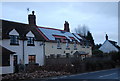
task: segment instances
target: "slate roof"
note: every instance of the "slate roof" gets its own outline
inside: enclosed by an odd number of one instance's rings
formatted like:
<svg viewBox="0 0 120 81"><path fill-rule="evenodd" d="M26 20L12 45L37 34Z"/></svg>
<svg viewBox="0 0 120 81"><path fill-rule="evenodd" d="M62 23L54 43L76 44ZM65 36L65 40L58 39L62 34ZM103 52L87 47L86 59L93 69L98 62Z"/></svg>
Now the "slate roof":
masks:
<svg viewBox="0 0 120 81"><path fill-rule="evenodd" d="M83 51L77 51L73 54L76 55L87 55L90 54Z"/></svg>
<svg viewBox="0 0 120 81"><path fill-rule="evenodd" d="M117 42L110 40L108 40L108 41L120 51L120 48L117 44Z"/></svg>
<svg viewBox="0 0 120 81"><path fill-rule="evenodd" d="M72 39L74 39L78 42L82 42L80 41L84 38L79 35L75 33L66 32L66 31L58 29L43 27L41 27L34 25L33 26L28 24L21 23L10 21L5 20L0 20L0 23L2 21L2 39L9 39L9 32L14 29L19 33L20 39L26 39L26 35L29 31L33 31L32 32L35 36L36 40L47 41L55 41L55 35L65 37L65 38L70 40L72 43Z"/></svg>
<svg viewBox="0 0 120 81"><path fill-rule="evenodd" d="M39 29L48 39L53 41L55 40L55 36L53 35L62 36L65 37L66 39L69 39L72 42L72 39L71 38L73 38L79 42L81 41L79 39L83 39L79 36L77 34L74 35L71 33L70 32L67 32L63 30L59 30L59 29L53 29L53 28L45 28L45 27L39 27ZM75 35L77 35L75 36ZM79 37L77 38L77 37ZM78 39L78 38L80 38ZM77 36L77 37L76 36Z"/></svg>
<svg viewBox="0 0 120 81"><path fill-rule="evenodd" d="M0 53L0 54L4 55L3 54L5 55L6 54L15 54L15 52L13 52L10 50L0 45L0 49L2 53Z"/></svg>
<svg viewBox="0 0 120 81"><path fill-rule="evenodd" d="M43 38L39 32L38 33L39 29L38 31L37 27L32 27L31 25L27 24L20 23L11 21L4 20L0 20L1 23L2 21L2 39L9 39L9 35L8 35L10 31L14 29L19 33L20 37L20 39L26 39L26 35L29 31L33 31L32 32L35 36L36 40L45 40L44 37ZM0 27L0 29L1 29L1 28Z"/></svg>

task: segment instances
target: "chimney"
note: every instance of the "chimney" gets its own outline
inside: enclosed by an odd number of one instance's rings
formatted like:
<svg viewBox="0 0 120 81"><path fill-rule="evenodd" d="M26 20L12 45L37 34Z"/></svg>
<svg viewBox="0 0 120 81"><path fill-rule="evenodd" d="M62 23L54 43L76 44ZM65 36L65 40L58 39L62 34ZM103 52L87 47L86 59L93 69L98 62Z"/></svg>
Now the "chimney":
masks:
<svg viewBox="0 0 120 81"><path fill-rule="evenodd" d="M36 16L33 14L36 12L32 11L32 14L29 14L28 17L28 21L30 25L36 25Z"/></svg>
<svg viewBox="0 0 120 81"><path fill-rule="evenodd" d="M106 40L108 40L108 35L106 33Z"/></svg>
<svg viewBox="0 0 120 81"><path fill-rule="evenodd" d="M69 24L66 20L64 26L64 31L69 32L70 32L69 25Z"/></svg>

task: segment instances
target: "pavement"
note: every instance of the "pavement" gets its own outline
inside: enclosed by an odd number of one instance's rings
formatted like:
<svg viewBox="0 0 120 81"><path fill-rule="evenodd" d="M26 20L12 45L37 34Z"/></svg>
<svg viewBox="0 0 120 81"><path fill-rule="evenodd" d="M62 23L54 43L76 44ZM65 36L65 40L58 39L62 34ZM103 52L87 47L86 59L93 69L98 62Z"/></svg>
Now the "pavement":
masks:
<svg viewBox="0 0 120 81"><path fill-rule="evenodd" d="M79 74L70 75L64 76L52 77L45 79L41 79L27 80L23 80L26 81L68 81L66 80L71 81L120 81L120 68L118 68L114 69L104 70L98 71L85 73Z"/></svg>

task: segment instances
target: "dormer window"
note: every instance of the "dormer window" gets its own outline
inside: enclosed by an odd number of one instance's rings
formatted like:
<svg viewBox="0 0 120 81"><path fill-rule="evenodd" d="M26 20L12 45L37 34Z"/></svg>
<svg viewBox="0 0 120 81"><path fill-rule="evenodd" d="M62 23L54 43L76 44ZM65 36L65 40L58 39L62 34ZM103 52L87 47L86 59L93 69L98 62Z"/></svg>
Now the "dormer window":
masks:
<svg viewBox="0 0 120 81"><path fill-rule="evenodd" d="M66 40L66 49L70 49L69 46L69 40Z"/></svg>
<svg viewBox="0 0 120 81"><path fill-rule="evenodd" d="M74 50L77 50L77 47L75 39L73 42L74 42Z"/></svg>
<svg viewBox="0 0 120 81"><path fill-rule="evenodd" d="M57 49L61 49L60 40L59 38L56 38L57 44Z"/></svg>
<svg viewBox="0 0 120 81"><path fill-rule="evenodd" d="M34 46L34 37L28 37L27 45L30 46Z"/></svg>
<svg viewBox="0 0 120 81"><path fill-rule="evenodd" d="M10 35L10 45L19 45L19 36L15 35Z"/></svg>

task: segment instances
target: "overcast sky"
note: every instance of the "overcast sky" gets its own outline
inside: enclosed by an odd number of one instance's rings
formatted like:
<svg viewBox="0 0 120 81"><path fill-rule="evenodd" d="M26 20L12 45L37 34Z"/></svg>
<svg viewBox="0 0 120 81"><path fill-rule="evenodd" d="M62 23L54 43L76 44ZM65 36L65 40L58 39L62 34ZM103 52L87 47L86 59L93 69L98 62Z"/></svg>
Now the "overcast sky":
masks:
<svg viewBox="0 0 120 81"><path fill-rule="evenodd" d="M69 22L71 32L74 32L74 29L80 25L87 25L92 34L95 42L96 44L103 43L105 40L105 33L107 33L109 37L109 39L114 41L118 42L118 3L116 2L5 2L3 3L2 4L2 19L12 21L24 23L28 23L28 14L32 12L33 9L35 12L37 24L38 26L42 26L54 28L63 29L64 22L67 21ZM29 10L31 11L27 12L27 8L31 9Z"/></svg>

